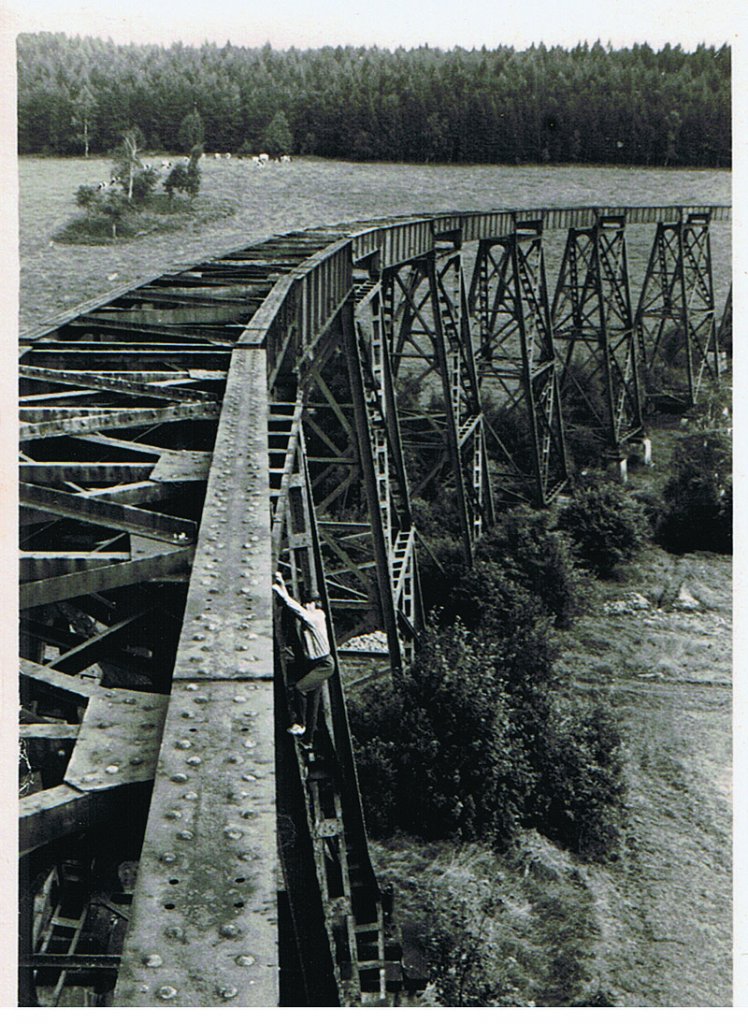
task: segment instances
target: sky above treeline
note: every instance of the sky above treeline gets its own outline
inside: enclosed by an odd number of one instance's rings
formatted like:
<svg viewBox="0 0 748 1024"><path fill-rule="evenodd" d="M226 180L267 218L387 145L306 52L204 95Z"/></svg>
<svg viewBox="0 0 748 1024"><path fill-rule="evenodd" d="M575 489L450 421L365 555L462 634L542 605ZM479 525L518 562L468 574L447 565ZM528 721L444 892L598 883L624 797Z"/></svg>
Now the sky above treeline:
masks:
<svg viewBox="0 0 748 1024"><path fill-rule="evenodd" d="M257 47L269 42L274 48L312 48L327 45L378 46L389 49L427 45L443 48L510 45L520 49L535 43L570 47L584 41L620 47L646 42L657 49L668 43L692 50L700 43L718 45L737 42L746 0L502 0L228 0L213 4L183 0L1 0L0 14L4 29L19 31L51 31L110 38L116 43L199 44L205 41Z"/></svg>

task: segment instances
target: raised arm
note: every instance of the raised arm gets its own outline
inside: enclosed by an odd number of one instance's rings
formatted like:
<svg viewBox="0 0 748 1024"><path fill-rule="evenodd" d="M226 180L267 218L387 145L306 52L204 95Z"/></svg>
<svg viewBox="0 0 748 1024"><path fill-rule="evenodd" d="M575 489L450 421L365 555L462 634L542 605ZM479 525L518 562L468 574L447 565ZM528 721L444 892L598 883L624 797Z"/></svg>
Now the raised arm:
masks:
<svg viewBox="0 0 748 1024"><path fill-rule="evenodd" d="M280 573L276 573L272 589L285 604L293 614L308 624L312 624L314 620L307 610L288 593L284 579Z"/></svg>

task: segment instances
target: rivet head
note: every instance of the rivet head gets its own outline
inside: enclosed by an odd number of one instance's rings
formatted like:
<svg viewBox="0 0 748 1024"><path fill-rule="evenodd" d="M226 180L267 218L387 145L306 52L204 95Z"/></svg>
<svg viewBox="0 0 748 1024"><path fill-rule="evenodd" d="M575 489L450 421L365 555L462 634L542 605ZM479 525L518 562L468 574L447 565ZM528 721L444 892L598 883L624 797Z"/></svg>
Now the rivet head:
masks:
<svg viewBox="0 0 748 1024"><path fill-rule="evenodd" d="M245 703L247 700L246 696L238 695L233 698L234 703Z"/></svg>
<svg viewBox="0 0 748 1024"><path fill-rule="evenodd" d="M171 775L171 781L178 783L183 783L187 781L188 777L185 773L178 772Z"/></svg>
<svg viewBox="0 0 748 1024"><path fill-rule="evenodd" d="M162 966L163 960L161 956L155 953L144 955L142 959L143 964L148 967L155 968Z"/></svg>
<svg viewBox="0 0 748 1024"><path fill-rule="evenodd" d="M224 829L224 834L227 838L232 839L237 839L241 838L243 834L243 830L233 827L229 826Z"/></svg>
<svg viewBox="0 0 748 1024"><path fill-rule="evenodd" d="M113 775L119 773L120 769L118 765L113 764L107 766L105 770L107 774Z"/></svg>
<svg viewBox="0 0 748 1024"><path fill-rule="evenodd" d="M170 852L166 852L161 855L160 859L163 863L170 864L176 862L177 858L176 854Z"/></svg>
<svg viewBox="0 0 748 1024"><path fill-rule="evenodd" d="M228 985L226 986L219 986L216 990L218 995L225 1000L230 1000L236 997L238 993L238 988Z"/></svg>
<svg viewBox="0 0 748 1024"><path fill-rule="evenodd" d="M145 759L139 756L135 756L129 759L130 765L135 766L142 765Z"/></svg>
<svg viewBox="0 0 748 1024"><path fill-rule="evenodd" d="M235 958L236 964L240 966L252 966L256 962L255 958L251 955L247 954L241 954Z"/></svg>
<svg viewBox="0 0 748 1024"><path fill-rule="evenodd" d="M176 925L168 926L164 931L164 935L168 938L180 940L184 939L185 932L183 928Z"/></svg>
<svg viewBox="0 0 748 1024"><path fill-rule="evenodd" d="M180 749L188 749L192 746L190 740L182 739L175 742L175 748Z"/></svg>
<svg viewBox="0 0 748 1024"><path fill-rule="evenodd" d="M234 924L228 923L221 926L219 930L221 937L234 938L240 934L240 928Z"/></svg>
<svg viewBox="0 0 748 1024"><path fill-rule="evenodd" d="M186 763L191 766L196 766L202 764L202 758L196 755L193 755L187 758Z"/></svg>
<svg viewBox="0 0 748 1024"><path fill-rule="evenodd" d="M182 819L182 812L178 810L170 810L165 813L164 817L171 820L178 819Z"/></svg>
<svg viewBox="0 0 748 1024"><path fill-rule="evenodd" d="M196 801L198 798L198 793L194 791L189 791L183 794L183 799L189 801Z"/></svg>
<svg viewBox="0 0 748 1024"><path fill-rule="evenodd" d="M189 691L194 691L198 689L198 685L194 683L190 683L186 685L185 689Z"/></svg>
<svg viewBox="0 0 748 1024"><path fill-rule="evenodd" d="M178 839L186 841L191 841L194 837L194 833L189 830L183 830L178 833Z"/></svg>
<svg viewBox="0 0 748 1024"><path fill-rule="evenodd" d="M164 985L159 988L157 994L159 999L166 1001L174 999L177 995L177 989L172 986Z"/></svg>

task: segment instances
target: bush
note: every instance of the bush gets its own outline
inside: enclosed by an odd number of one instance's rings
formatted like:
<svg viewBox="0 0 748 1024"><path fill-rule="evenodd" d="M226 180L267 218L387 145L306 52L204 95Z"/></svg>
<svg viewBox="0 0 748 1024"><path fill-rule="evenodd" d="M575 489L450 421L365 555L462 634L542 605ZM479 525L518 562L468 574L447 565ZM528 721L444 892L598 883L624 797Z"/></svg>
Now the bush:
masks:
<svg viewBox="0 0 748 1024"><path fill-rule="evenodd" d="M549 718L541 739L541 774L545 783L536 793L535 815L538 829L585 859L601 859L617 845L621 828L624 791L622 747L622 738L613 714L599 702L557 695L549 709Z"/></svg>
<svg viewBox="0 0 748 1024"><path fill-rule="evenodd" d="M552 616L554 625L566 629L584 609L586 602L586 578L575 564L569 539L565 534L552 529L550 513L519 508L507 512L501 522L483 537L478 547L479 556L503 566L510 580L526 589L539 600L545 613Z"/></svg>
<svg viewBox="0 0 748 1024"><path fill-rule="evenodd" d="M647 535L647 522L643 509L617 484L593 476L579 488L567 506L561 510L558 520L559 527L568 533L582 562L600 576L608 576L622 564L631 559L641 547Z"/></svg>
<svg viewBox="0 0 748 1024"><path fill-rule="evenodd" d="M381 778L395 779L396 801L389 824L430 838L457 837L464 839L491 837L501 845L509 841L516 832L528 781L514 749L507 697L496 683L493 651L479 641L471 640L465 628L459 624L447 629L430 629L414 666L398 680L371 684L363 701L354 694L350 702L351 724L356 743L356 759L367 808L379 803ZM373 833L380 820L367 809L367 819Z"/></svg>
<svg viewBox="0 0 748 1024"><path fill-rule="evenodd" d="M422 896L429 924L423 945L433 974L433 985L438 1005L450 1007L499 1006L529 1005L519 997L524 978L515 958L507 955L515 950L505 924L500 918L501 899L498 886L493 880L477 877L450 879L449 874L442 880L433 879ZM447 885L451 881L459 883L454 887Z"/></svg>
<svg viewBox="0 0 748 1024"><path fill-rule="evenodd" d="M160 176L158 171L152 167L147 167L138 171L133 175L132 184L132 203L136 206L140 206L144 205L152 194L158 181Z"/></svg>
<svg viewBox="0 0 748 1024"><path fill-rule="evenodd" d="M77 205L89 212L94 208L99 197L100 193L96 186L81 184L76 191L75 200Z"/></svg>
<svg viewBox="0 0 748 1024"><path fill-rule="evenodd" d="M695 430L680 440L674 450L671 463L672 471L664 487L665 510L657 534L658 541L669 550L677 552L705 550L727 553L732 552L732 477L730 436L724 429L702 428Z"/></svg>
<svg viewBox="0 0 748 1024"><path fill-rule="evenodd" d="M524 825L534 827L587 857L601 857L615 845L623 790L618 736L613 721L595 706L590 710L560 694L547 652L536 657L537 624L516 615L516 629L472 636L462 623L426 630L415 665L399 679L378 681L350 694L349 708L359 776L371 833L385 837L398 828L428 838L488 839L498 848L507 848Z"/></svg>
<svg viewBox="0 0 748 1024"><path fill-rule="evenodd" d="M187 193L189 189L188 165L184 162L174 164L163 184L165 190L171 200L175 191L180 192Z"/></svg>

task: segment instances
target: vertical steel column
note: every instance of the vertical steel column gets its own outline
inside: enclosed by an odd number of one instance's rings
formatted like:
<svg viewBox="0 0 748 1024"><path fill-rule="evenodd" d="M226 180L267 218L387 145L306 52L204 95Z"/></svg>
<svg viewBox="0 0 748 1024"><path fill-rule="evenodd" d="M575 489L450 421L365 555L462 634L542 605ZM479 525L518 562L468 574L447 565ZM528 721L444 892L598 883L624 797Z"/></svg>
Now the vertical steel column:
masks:
<svg viewBox="0 0 748 1024"><path fill-rule="evenodd" d="M708 213L691 213L675 222L658 224L635 319L636 334L642 363L646 397L656 405L687 409L697 403L704 376L717 381L720 371L715 319L709 227L710 217Z"/></svg>
<svg viewBox="0 0 748 1024"><path fill-rule="evenodd" d="M426 494L447 471L454 489L459 534L468 565L472 560L472 550L485 522L492 521L492 507L483 490L475 488L474 460L480 458L484 472L488 462L482 443L482 415L473 355L460 249L448 248L422 255L410 265L391 268L383 274L384 317L402 420L409 427L407 439L423 461L427 443L434 455L414 482L413 495ZM428 401L438 393L442 399L438 409ZM405 372L410 360L416 361L418 372ZM481 451L477 456L472 450L476 443Z"/></svg>
<svg viewBox="0 0 748 1024"><path fill-rule="evenodd" d="M718 349L720 353L724 353L726 358L732 359L732 326L733 314L732 285L727 295L718 333Z"/></svg>
<svg viewBox="0 0 748 1024"><path fill-rule="evenodd" d="M473 565L473 542L466 491L462 454L458 433L459 413L459 380L457 385L456 394L451 376L445 339L445 335L435 254L429 254L427 265L427 272L434 329L432 338L434 350L440 373L446 418L445 433L457 498L457 506L463 550L467 565ZM457 352L457 367L459 373L459 352Z"/></svg>
<svg viewBox="0 0 748 1024"><path fill-rule="evenodd" d="M392 511L386 431L384 421L377 422L370 414L366 396L362 366L364 358L353 320L353 308L351 304L342 313L343 342L348 368L357 434L358 452L367 495L371 528L375 552L377 577L382 618L387 637L392 667L397 670L402 666L403 655L392 586L393 542L391 521ZM377 359L381 370L381 344L379 342Z"/></svg>
<svg viewBox="0 0 748 1024"><path fill-rule="evenodd" d="M566 420L590 427L605 446L610 457L620 458L623 444L641 433L642 420L635 340L629 286L625 236L625 216L598 215L590 228L570 228L554 299L552 313L554 339L561 354L563 369L560 385Z"/></svg>
<svg viewBox="0 0 748 1024"><path fill-rule="evenodd" d="M566 452L555 364L555 357L542 242L542 221L518 222L511 235L480 240L471 293L476 297L479 332L477 367L485 407L491 409L486 428L495 457L494 480L503 501L530 500L540 506L548 505L567 482Z"/></svg>
<svg viewBox="0 0 748 1024"><path fill-rule="evenodd" d="M365 480L370 480L371 473L362 440L369 436L375 457L376 491L380 502L386 501L386 516L382 516L388 559L387 588L397 626L400 659L410 661L414 653L414 640L423 618L417 574L414 530L411 515L409 487L404 464L396 395L393 387L391 365L382 322L381 288L375 284L356 308L356 331L347 348L351 359L350 369L358 435ZM375 494L372 484L367 482L370 494ZM386 458L376 459L381 450Z"/></svg>

